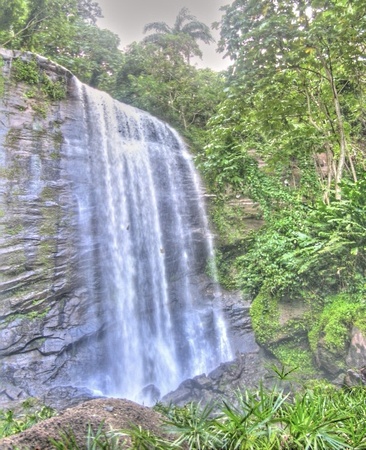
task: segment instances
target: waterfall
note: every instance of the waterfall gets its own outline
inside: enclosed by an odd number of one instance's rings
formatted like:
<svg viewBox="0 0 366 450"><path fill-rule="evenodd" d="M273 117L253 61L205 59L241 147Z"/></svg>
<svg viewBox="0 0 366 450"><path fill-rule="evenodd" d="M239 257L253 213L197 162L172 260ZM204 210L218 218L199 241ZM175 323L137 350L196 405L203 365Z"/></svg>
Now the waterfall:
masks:
<svg viewBox="0 0 366 450"><path fill-rule="evenodd" d="M212 254L212 244L200 192L199 180L186 147L175 131L148 114L114 100L106 94L87 87L75 81L78 94L77 107L83 118L83 127L68 133L65 151L72 155L67 171L72 180L79 237L79 272L96 306L95 316L103 319L105 324L101 338L105 343L103 357L94 373L85 375L88 386L109 396L119 396L147 403L176 388L184 379L210 370L231 357L224 321L218 307L198 287L208 259Z"/></svg>

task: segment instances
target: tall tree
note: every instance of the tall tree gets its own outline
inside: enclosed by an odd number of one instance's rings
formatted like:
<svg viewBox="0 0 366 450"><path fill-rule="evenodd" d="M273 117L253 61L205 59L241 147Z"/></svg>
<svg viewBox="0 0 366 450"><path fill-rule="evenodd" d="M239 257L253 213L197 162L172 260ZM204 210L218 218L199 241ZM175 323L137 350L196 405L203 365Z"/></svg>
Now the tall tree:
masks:
<svg viewBox="0 0 366 450"><path fill-rule="evenodd" d="M220 160L223 148L231 154L230 162L254 149L272 167L296 165L305 156L307 161L320 161L319 155L326 155L323 176L324 197L328 202L330 188L335 187L337 199L341 196L341 181L345 171L356 179L355 165L362 147L365 112L363 98L365 91L365 60L363 54L365 49L366 5L363 0L330 0L326 2L307 0L237 0L224 8L225 14L222 21L220 47L233 61L231 81L227 91L228 96L222 105L221 111L212 121L212 142L207 151L211 158ZM226 145L232 146L230 152Z"/></svg>
<svg viewBox="0 0 366 450"><path fill-rule="evenodd" d="M32 51L48 57L68 68L83 81L95 87L99 87L109 90L114 82L113 75L117 72L122 60L122 54L118 48L119 44L118 36L107 30L101 30L96 25L97 19L103 15L98 4L92 0L0 0L0 29L0 45L12 48Z"/></svg>
<svg viewBox="0 0 366 450"><path fill-rule="evenodd" d="M115 95L118 99L126 103L131 104L145 110L166 121L176 128L198 146L202 144L201 139L207 122L215 110L222 97L223 83L223 76L208 69L198 69L188 64L177 54L170 55L170 49L162 49L151 43L133 43L124 54L124 61L118 74Z"/></svg>
<svg viewBox="0 0 366 450"><path fill-rule="evenodd" d="M197 43L198 39L207 44L214 42L212 35L208 26L197 20L195 16L191 15L189 11L185 6L179 12L172 28L164 22L153 22L144 26L144 34L151 31L155 32L144 38L144 42L151 42L163 48L167 48L171 47L180 53L183 54L189 64L191 56L202 56L202 54Z"/></svg>

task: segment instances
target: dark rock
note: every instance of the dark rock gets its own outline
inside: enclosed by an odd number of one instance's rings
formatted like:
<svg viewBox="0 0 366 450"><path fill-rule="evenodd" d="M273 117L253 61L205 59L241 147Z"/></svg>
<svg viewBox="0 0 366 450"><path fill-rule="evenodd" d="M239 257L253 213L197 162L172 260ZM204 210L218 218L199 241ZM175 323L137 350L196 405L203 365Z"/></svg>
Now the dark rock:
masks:
<svg viewBox="0 0 366 450"><path fill-rule="evenodd" d="M79 388L72 386L59 386L52 388L46 392L42 399L43 403L47 405L52 407L57 410L62 410L69 407L74 406L82 402L93 399L102 397L96 395L87 388Z"/></svg>
<svg viewBox="0 0 366 450"><path fill-rule="evenodd" d="M230 401L235 401L235 392L239 390L251 389L257 387L262 382L268 385L272 384L268 371L265 366L265 358L261 351L251 353L239 354L235 360L224 363L208 374L199 375L191 379L185 381L174 391L166 395L162 398L162 402L167 404L171 403L182 406L186 403L190 401L200 402L201 405L218 402L223 398Z"/></svg>
<svg viewBox="0 0 366 450"><path fill-rule="evenodd" d="M161 396L161 393L159 389L153 384L149 384L142 389L138 396L139 402L148 406L156 404L159 400Z"/></svg>
<svg viewBox="0 0 366 450"><path fill-rule="evenodd" d="M333 351L320 339L317 346L316 355L316 360L318 365L320 369L324 371L326 375L331 378L334 378L342 372L344 372L345 366L345 355L341 354L338 352Z"/></svg>
<svg viewBox="0 0 366 450"><path fill-rule="evenodd" d="M363 367L366 363L366 338L364 333L356 327L353 327L351 334L351 340L347 356L346 361L348 367Z"/></svg>
<svg viewBox="0 0 366 450"><path fill-rule="evenodd" d="M347 370L347 372L344 378L344 385L348 387L350 387L362 385L366 385L366 367L363 367L357 370L351 369Z"/></svg>

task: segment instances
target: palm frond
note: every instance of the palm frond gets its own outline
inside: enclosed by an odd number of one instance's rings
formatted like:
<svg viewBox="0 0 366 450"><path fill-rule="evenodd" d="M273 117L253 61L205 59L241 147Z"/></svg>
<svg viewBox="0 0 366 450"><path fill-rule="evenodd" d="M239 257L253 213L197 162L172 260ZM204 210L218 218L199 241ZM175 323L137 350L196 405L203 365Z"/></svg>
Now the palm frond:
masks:
<svg viewBox="0 0 366 450"><path fill-rule="evenodd" d="M175 33L182 31L182 24L186 21L197 21L196 17L191 14L190 13L187 7L183 7L178 13L173 29Z"/></svg>
<svg viewBox="0 0 366 450"><path fill-rule="evenodd" d="M183 33L190 35L193 39L197 40L197 39L201 40L207 44L214 42L211 32L208 26L198 21L192 21L186 24L185 24L181 31Z"/></svg>
<svg viewBox="0 0 366 450"><path fill-rule="evenodd" d="M145 25L143 30L144 34L148 32L149 31L154 31L158 33L171 33L172 31L172 29L164 22L152 22Z"/></svg>

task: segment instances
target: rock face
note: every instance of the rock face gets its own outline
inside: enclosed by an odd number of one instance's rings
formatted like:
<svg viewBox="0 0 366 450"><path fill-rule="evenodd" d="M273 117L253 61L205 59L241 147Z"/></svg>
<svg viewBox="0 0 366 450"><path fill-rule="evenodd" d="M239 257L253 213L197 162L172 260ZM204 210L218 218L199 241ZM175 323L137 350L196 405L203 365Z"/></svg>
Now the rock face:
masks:
<svg viewBox="0 0 366 450"><path fill-rule="evenodd" d="M75 179L81 185L87 177L80 168L80 161L94 156L75 153L71 161L67 149L80 140L80 121L83 116L79 92L71 73L43 58L30 54L0 50L0 285L0 408L30 396L41 397L49 404L63 408L74 401L92 397L93 393L84 388L78 388L73 384L83 386L83 377L96 371L102 373L105 360L105 337L110 324L106 320L103 296L90 296L91 289L101 290L96 278L90 277L90 284L82 270L91 254L100 253L100 246L90 246L86 251L80 242L80 226L75 213L80 206L75 195ZM223 310L232 323L229 332L235 352L258 352L248 317L249 302L241 303L242 298L222 292L217 300L217 291L202 272L197 278L197 286L200 291L206 291L206 298L223 302ZM104 224L88 222L88 229L92 233ZM159 249L162 256L167 249ZM200 264L201 273L205 264ZM124 231L130 231L128 224Z"/></svg>
<svg viewBox="0 0 366 450"><path fill-rule="evenodd" d="M60 99L67 96L72 100L71 74L66 70L40 57L34 59L33 55L23 55L22 59L32 61L31 68L39 67L38 72L44 79L41 83L32 82L32 73L21 73L25 66L11 69L12 59L17 53L2 51L2 64L0 108L0 230L0 360L1 364L0 403L44 392L44 385L51 384L53 379L60 376L67 385L68 367L76 350L102 332L101 325L89 320L86 291L81 286L78 279L76 246L72 211L74 207L71 186L65 174L65 160L62 153L63 134L62 125L73 118L73 102ZM59 98L48 93L45 86L60 88Z"/></svg>

